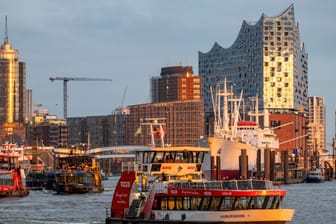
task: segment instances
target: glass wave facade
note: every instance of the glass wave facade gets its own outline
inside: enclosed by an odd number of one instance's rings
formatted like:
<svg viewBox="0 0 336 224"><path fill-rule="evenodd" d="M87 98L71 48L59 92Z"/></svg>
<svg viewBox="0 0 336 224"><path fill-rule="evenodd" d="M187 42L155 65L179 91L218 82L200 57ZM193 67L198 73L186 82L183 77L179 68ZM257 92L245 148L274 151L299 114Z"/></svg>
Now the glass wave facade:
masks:
<svg viewBox="0 0 336 224"><path fill-rule="evenodd" d="M229 48L224 48L216 42L208 53L199 52L199 72L202 79L202 94L206 114L212 113L212 107L210 90L210 86L214 87L218 81L223 81L226 76L228 83L228 88L234 87L234 94L238 96L242 89L244 99L258 96L261 107L277 113L281 111L297 110L308 112L308 56L304 49L304 45L300 43L299 32L299 28L295 21L294 10L294 5L292 4L278 16L270 17L263 14L257 22L251 22L244 20L237 38Z"/></svg>

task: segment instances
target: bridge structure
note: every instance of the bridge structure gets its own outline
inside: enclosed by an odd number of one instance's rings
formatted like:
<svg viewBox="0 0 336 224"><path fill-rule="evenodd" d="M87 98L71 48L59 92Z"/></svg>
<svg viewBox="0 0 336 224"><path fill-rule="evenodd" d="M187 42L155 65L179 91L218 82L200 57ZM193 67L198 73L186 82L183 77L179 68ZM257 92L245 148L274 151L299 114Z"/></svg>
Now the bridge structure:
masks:
<svg viewBox="0 0 336 224"><path fill-rule="evenodd" d="M135 152L139 150L148 150L152 147L149 146L131 145L126 145L122 146L114 146L98 148L91 149L85 152L88 154L95 156L99 163L101 168L105 174L109 176L120 175L121 173L121 166L122 162L129 161L134 161L135 156Z"/></svg>
<svg viewBox="0 0 336 224"><path fill-rule="evenodd" d="M152 147L148 146L136 145L121 145L119 146L114 146L95 148L87 150L80 149L62 148L56 148L52 149L52 153L55 157L59 157L73 155L91 155L95 157L99 163L101 168L104 173L110 176L115 175L120 175L121 169L121 163L127 161L134 161L135 156L135 152L139 150L148 150Z"/></svg>

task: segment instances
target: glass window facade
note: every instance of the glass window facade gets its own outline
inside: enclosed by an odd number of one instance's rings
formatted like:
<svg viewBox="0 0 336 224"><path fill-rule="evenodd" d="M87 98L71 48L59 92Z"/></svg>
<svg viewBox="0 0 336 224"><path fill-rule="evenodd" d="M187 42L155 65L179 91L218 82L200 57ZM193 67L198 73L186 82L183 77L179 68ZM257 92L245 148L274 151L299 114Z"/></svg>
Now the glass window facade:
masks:
<svg viewBox="0 0 336 224"><path fill-rule="evenodd" d="M294 6L292 5L278 16L274 17L270 17L263 14L259 21L255 22L250 22L244 21L237 37L233 44L228 48L224 48L216 42L208 53L199 52L199 72L202 79L202 95L206 114L212 113L212 107L210 90L210 86L215 86L218 81L223 81L225 77L228 81L229 85L234 85L235 95L239 95L240 91L243 90L244 99L257 96L261 97L260 104L260 108L279 109L289 110L288 109L308 111L308 75L307 62L308 56L305 52L304 45L300 43L299 34L299 29L295 22L294 11Z"/></svg>

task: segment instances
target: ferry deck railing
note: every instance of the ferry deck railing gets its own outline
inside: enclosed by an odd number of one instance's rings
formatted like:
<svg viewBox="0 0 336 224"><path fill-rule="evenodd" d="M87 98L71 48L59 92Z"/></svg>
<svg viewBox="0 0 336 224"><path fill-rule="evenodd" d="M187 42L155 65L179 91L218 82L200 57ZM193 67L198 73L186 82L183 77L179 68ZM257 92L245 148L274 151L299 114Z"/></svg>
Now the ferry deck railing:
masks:
<svg viewBox="0 0 336 224"><path fill-rule="evenodd" d="M175 182L169 183L169 187L180 188L196 189L203 190L271 190L273 189L273 185L271 181L265 180L225 180L221 181L217 181L197 182L184 181L182 182Z"/></svg>

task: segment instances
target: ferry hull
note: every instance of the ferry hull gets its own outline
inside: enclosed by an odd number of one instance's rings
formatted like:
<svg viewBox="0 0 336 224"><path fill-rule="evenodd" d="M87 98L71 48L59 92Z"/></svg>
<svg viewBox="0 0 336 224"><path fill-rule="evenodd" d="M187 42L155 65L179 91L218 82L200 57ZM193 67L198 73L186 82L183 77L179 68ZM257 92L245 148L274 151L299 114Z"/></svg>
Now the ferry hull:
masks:
<svg viewBox="0 0 336 224"><path fill-rule="evenodd" d="M23 197L29 195L29 191L27 190L10 191L4 191L0 190L0 197Z"/></svg>
<svg viewBox="0 0 336 224"><path fill-rule="evenodd" d="M223 212L219 212L217 211L213 212L205 211L207 212L197 211L198 212L193 211L165 212L164 218L152 219L147 220L139 219L113 218L107 218L105 224L155 224L161 223L172 224L180 223L189 224L203 224L207 223L214 224L247 224L245 223L254 224L266 223L273 224L283 224L288 223L291 221L294 214L294 209L271 209L266 212L263 210L242 210Z"/></svg>

